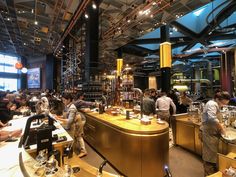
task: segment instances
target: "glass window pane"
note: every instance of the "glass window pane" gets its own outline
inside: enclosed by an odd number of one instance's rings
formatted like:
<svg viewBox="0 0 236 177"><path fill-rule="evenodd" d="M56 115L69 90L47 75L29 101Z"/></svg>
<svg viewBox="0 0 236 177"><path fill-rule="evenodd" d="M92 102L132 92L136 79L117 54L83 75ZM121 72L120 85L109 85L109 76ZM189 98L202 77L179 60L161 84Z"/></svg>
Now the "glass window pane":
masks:
<svg viewBox="0 0 236 177"><path fill-rule="evenodd" d="M6 55L0 54L0 72L16 73L19 71L15 68L15 64L18 60L18 58L16 57Z"/></svg>
<svg viewBox="0 0 236 177"><path fill-rule="evenodd" d="M0 90L7 91L5 90L16 91L17 89L17 79L7 78L0 78Z"/></svg>

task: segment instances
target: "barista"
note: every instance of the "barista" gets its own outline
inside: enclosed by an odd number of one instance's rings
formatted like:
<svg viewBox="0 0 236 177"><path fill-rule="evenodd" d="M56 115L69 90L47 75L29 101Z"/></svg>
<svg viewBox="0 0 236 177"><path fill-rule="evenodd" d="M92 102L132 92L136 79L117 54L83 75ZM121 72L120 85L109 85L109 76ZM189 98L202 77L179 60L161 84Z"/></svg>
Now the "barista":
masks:
<svg viewBox="0 0 236 177"><path fill-rule="evenodd" d="M214 99L207 102L204 108L202 116L202 128L201 126L202 133L203 149L202 153L202 157L204 165L204 172L205 176L207 176L216 172L217 170L216 164L217 160L217 156L219 140L220 135L225 132L224 131L223 127L219 122L217 116L220 111L220 108L225 105L227 105L230 99L230 96L228 92L222 92L216 93Z"/></svg>
<svg viewBox="0 0 236 177"><path fill-rule="evenodd" d="M70 134L73 137L74 141L74 150L77 152L78 149L79 151L78 157L83 157L87 155L87 150L86 152L85 144L83 138L84 131L83 130L86 120L86 118L78 112L76 106L73 104L72 99L73 101L73 97L72 95L68 93L69 94L63 94L62 99L63 102L65 106L65 111L64 109L63 117L57 116L56 118L62 122L62 123L66 124L65 127L65 128Z"/></svg>

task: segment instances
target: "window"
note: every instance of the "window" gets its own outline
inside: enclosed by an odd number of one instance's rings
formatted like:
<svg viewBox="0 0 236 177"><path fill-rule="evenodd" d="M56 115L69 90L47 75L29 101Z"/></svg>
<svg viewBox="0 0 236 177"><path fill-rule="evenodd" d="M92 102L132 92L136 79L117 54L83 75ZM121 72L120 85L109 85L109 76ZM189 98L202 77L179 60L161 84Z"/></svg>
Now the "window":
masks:
<svg viewBox="0 0 236 177"><path fill-rule="evenodd" d="M15 67L15 63L16 63L18 59L17 57L9 56L1 54L0 55L0 72L15 73L17 73L17 69Z"/></svg>
<svg viewBox="0 0 236 177"><path fill-rule="evenodd" d="M6 91L7 90L14 91L14 90L16 91L18 87L18 84L16 83L19 83L17 78L19 78L18 71L15 67L15 63L19 60L17 59L19 58L2 54L0 54L0 90ZM8 74L3 74L6 73Z"/></svg>
<svg viewBox="0 0 236 177"><path fill-rule="evenodd" d="M11 78L0 78L0 90L4 91L8 90L12 91L16 91L17 89L17 79Z"/></svg>

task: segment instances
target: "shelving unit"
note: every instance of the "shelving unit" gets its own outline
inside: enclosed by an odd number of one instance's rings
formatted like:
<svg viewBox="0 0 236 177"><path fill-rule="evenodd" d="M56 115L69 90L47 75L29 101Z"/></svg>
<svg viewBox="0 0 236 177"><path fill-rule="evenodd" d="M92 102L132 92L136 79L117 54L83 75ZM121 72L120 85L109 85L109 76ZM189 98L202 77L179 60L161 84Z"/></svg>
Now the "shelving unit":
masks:
<svg viewBox="0 0 236 177"><path fill-rule="evenodd" d="M126 69L126 67L122 73L121 90L121 103L124 107L128 109L133 107L133 102L134 94L133 90L134 86L134 81L132 72L130 68Z"/></svg>
<svg viewBox="0 0 236 177"><path fill-rule="evenodd" d="M85 39L84 28L81 28L78 32L74 34L74 37L71 33L70 39L69 37L66 41L65 39L64 47L61 52L62 53L61 68L61 86L60 88L61 92L75 92L79 89L77 89L78 85L82 83L82 69L84 59Z"/></svg>
<svg viewBox="0 0 236 177"><path fill-rule="evenodd" d="M82 89L82 90L84 94L84 98L87 102L88 101L102 100L102 83L100 82L91 82L89 83L84 83Z"/></svg>

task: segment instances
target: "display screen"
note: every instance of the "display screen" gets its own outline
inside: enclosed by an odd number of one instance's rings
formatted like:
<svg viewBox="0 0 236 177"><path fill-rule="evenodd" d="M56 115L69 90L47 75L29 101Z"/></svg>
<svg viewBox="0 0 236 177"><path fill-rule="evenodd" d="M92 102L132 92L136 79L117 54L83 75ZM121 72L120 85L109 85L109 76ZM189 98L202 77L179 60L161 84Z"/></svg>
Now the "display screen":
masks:
<svg viewBox="0 0 236 177"><path fill-rule="evenodd" d="M33 69L28 69L27 76L28 89L29 88L40 88L41 84L40 79L40 68L31 68Z"/></svg>

